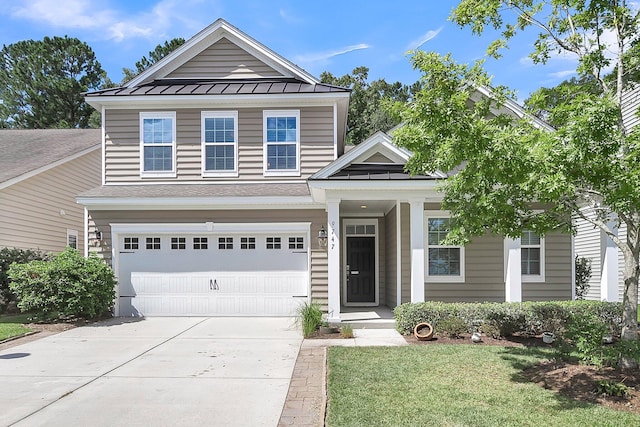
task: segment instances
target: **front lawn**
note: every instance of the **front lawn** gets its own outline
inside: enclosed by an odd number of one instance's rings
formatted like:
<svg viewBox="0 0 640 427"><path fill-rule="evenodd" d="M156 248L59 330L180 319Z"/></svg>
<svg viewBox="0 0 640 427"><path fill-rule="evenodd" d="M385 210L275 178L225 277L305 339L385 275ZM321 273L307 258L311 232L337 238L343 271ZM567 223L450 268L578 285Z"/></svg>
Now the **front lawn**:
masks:
<svg viewBox="0 0 640 427"><path fill-rule="evenodd" d="M22 335L32 330L22 325L28 322L28 315L24 315L6 316L0 316L0 341L13 337Z"/></svg>
<svg viewBox="0 0 640 427"><path fill-rule="evenodd" d="M640 425L640 416L572 400L545 389L524 379L521 373L523 368L552 357L552 350L540 347L527 348L472 345L450 345L440 345L379 348L355 347L330 347L328 354L328 393L327 426L541 426L605 426Z"/></svg>

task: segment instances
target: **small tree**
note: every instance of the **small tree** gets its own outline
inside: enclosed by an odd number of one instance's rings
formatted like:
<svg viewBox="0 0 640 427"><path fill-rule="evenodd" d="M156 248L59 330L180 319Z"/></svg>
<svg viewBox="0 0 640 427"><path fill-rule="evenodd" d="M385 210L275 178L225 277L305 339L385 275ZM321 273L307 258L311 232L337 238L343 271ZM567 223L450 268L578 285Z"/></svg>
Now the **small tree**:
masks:
<svg viewBox="0 0 640 427"><path fill-rule="evenodd" d="M116 279L112 269L94 254L86 258L82 257L78 251L69 247L65 251L53 257L51 261L43 261L37 260L22 264L11 264L8 275L11 280L10 288L16 295L18 299L18 307L23 311L36 311L39 316L46 318L56 317L61 318L77 317L86 318L94 318L104 313L112 306L115 296L115 289Z"/></svg>
<svg viewBox="0 0 640 427"><path fill-rule="evenodd" d="M38 250L11 248L2 248L0 251L0 307L4 307L11 302L16 300L15 294L11 290L9 286L10 282L8 275L8 271L11 264L16 263L26 263L35 260L45 260L49 258L49 255Z"/></svg>
<svg viewBox="0 0 640 427"><path fill-rule="evenodd" d="M591 266L591 260L587 258L575 256L575 275L576 299L580 300L584 300L587 294L590 287L589 280L590 280L592 271Z"/></svg>

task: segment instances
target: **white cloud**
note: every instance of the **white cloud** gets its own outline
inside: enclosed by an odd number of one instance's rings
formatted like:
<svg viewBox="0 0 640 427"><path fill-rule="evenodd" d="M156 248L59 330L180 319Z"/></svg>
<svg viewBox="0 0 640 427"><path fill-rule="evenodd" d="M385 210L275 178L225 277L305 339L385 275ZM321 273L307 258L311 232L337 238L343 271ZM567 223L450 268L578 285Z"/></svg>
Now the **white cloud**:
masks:
<svg viewBox="0 0 640 427"><path fill-rule="evenodd" d="M564 79L569 76L576 73L576 69L569 69L567 70L563 70L555 72L550 73L548 74L550 78L557 79Z"/></svg>
<svg viewBox="0 0 640 427"><path fill-rule="evenodd" d="M371 46L367 44L356 44L335 50L327 52L313 53L295 56L294 59L295 62L305 64L313 64L318 63L323 64L328 62L332 58L337 56L346 54L354 51L366 49L370 48Z"/></svg>
<svg viewBox="0 0 640 427"><path fill-rule="evenodd" d="M302 19L292 14L288 11L284 9L280 9L279 11L279 15L286 23L293 24L297 24L304 23Z"/></svg>
<svg viewBox="0 0 640 427"><path fill-rule="evenodd" d="M437 36L443 28L443 26L435 30L430 30L426 33L418 38L411 41L407 46L405 50L415 50L421 47L425 43L431 40Z"/></svg>
<svg viewBox="0 0 640 427"><path fill-rule="evenodd" d="M149 10L133 14L128 13L124 10L114 10L104 6L104 2L98 2L90 0L26 0L21 2L9 11L12 18L23 19L50 26L63 29L78 29L89 30L95 38L119 41L134 38L141 38L154 39L166 37L170 29L178 23L195 30L201 28L202 24L190 17L199 15L192 10L190 6L203 4L200 0L162 0L157 3Z"/></svg>

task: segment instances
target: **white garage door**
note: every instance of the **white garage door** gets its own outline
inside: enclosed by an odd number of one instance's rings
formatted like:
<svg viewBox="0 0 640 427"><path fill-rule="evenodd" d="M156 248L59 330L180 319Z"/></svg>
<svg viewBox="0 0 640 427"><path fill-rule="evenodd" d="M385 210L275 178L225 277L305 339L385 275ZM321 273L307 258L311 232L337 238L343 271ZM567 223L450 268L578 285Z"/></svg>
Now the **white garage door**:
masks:
<svg viewBox="0 0 640 427"><path fill-rule="evenodd" d="M123 233L118 235L119 314L126 316L165 316L182 315L187 316L210 315L233 316L289 316L294 314L298 304L307 300L310 285L307 233L286 232L268 233L170 233Z"/></svg>

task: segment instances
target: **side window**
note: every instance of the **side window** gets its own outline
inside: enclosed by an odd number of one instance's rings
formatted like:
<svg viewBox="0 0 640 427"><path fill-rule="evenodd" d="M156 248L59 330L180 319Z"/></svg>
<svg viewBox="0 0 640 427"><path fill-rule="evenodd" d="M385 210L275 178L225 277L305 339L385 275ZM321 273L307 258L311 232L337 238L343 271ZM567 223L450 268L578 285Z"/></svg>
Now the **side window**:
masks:
<svg viewBox="0 0 640 427"><path fill-rule="evenodd" d="M237 111L228 111L224 112L201 112L202 156L202 172L203 176L237 176L238 172L238 162L237 158L238 150L238 143L237 139L238 129L238 115Z"/></svg>
<svg viewBox="0 0 640 427"><path fill-rule="evenodd" d="M544 281L544 239L532 231L524 229L521 238L521 272L523 281Z"/></svg>
<svg viewBox="0 0 640 427"><path fill-rule="evenodd" d="M176 161L175 157L176 137L176 117L175 112L140 112L140 164L141 176L146 177L175 177L176 173Z"/></svg>
<svg viewBox="0 0 640 427"><path fill-rule="evenodd" d="M443 244L443 241L447 236L450 230L451 220L448 216L427 216L426 221L426 275L430 281L435 282L439 281L446 282L464 282L464 247L447 245Z"/></svg>
<svg viewBox="0 0 640 427"><path fill-rule="evenodd" d="M264 172L264 176L300 176L300 114L299 110L291 110L287 111L263 111L263 141L264 145L263 150Z"/></svg>
<svg viewBox="0 0 640 427"><path fill-rule="evenodd" d="M78 231L76 230L67 229L67 246L68 246L74 249L78 249Z"/></svg>

